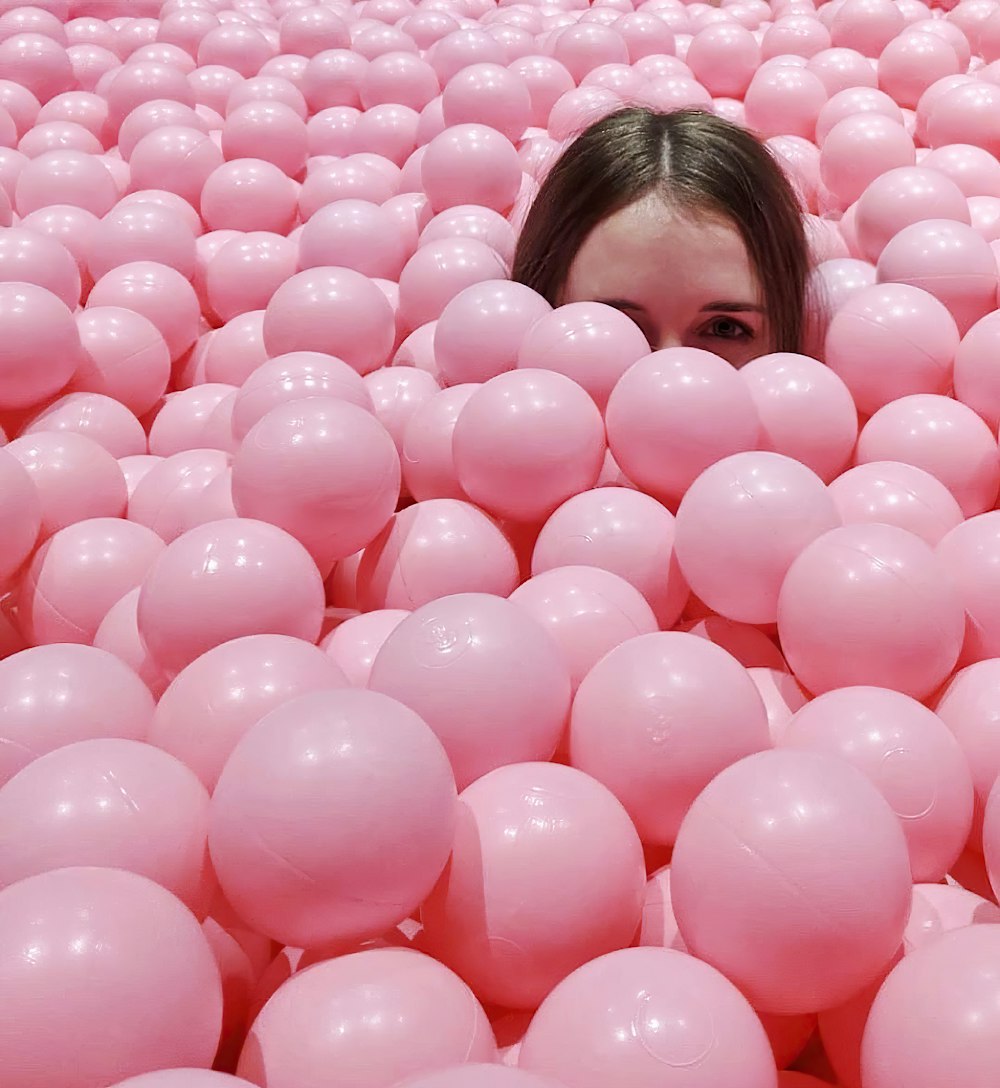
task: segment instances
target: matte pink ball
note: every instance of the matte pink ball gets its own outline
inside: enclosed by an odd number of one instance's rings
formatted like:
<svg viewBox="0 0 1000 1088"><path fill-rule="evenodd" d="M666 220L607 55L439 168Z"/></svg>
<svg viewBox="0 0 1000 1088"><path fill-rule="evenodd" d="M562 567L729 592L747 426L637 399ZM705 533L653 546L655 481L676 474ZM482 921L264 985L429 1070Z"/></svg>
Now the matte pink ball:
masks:
<svg viewBox="0 0 1000 1088"><path fill-rule="evenodd" d="M858 200L869 184L890 169L915 165L915 152L913 140L902 125L877 113L862 113L842 119L829 131L820 149L820 176L823 183L844 209Z"/></svg>
<svg viewBox="0 0 1000 1088"><path fill-rule="evenodd" d="M210 842L213 864L229 903L256 929L297 947L314 947L336 940L358 940L379 935L409 916L428 894L447 862L456 823L456 792L450 766L439 741L415 713L378 692L346 689L304 695L267 714L240 740L224 767L212 796ZM357 820L366 828L364 836L357 835ZM397 832L403 824L409 829L404 839Z"/></svg>
<svg viewBox="0 0 1000 1088"><path fill-rule="evenodd" d="M627 948L598 958L573 973L552 992L532 1019L521 1049L518 1067L585 1088L599 1088L611 1080L628 1088L679 1087L707 1088L723 1082L737 1088L773 1088L777 1083L774 1061L766 1033L749 1003L721 973L681 951L661 948Z"/></svg>
<svg viewBox="0 0 1000 1088"><path fill-rule="evenodd" d="M104 737L117 737L136 741L145 739L155 704L147 688L130 669L110 653L90 646L59 643L31 648L12 655L0 662L0 705L3 721L0 767L0 786L37 758L75 742Z"/></svg>
<svg viewBox="0 0 1000 1088"><path fill-rule="evenodd" d="M391 307L382 292L359 272L347 268L325 267L306 270L290 278L275 292L267 306L264 322L265 345L271 357L293 351L317 351L335 355L354 367L362 375L384 364L392 348L394 333Z"/></svg>
<svg viewBox="0 0 1000 1088"><path fill-rule="evenodd" d="M2 992L5 1007L19 1009L17 1033L5 1033L0 1055L11 1088L44 1088L56 1079L67 1088L84 1088L171 1065L207 1068L213 1060L221 1028L222 996L217 963L194 915L170 893L144 877L116 869L74 867L36 875L0 891L0 960L4 965Z"/></svg>
<svg viewBox="0 0 1000 1088"><path fill-rule="evenodd" d="M920 537L933 547L952 529L961 524L964 518L961 508L949 489L929 472L902 462L878 461L854 466L830 483L829 491L844 524L865 523L881 523L898 526Z"/></svg>
<svg viewBox="0 0 1000 1088"><path fill-rule="evenodd" d="M108 610L127 592L141 583L163 549L163 541L147 528L116 518L96 518L74 523L53 534L35 553L21 581L18 598L18 623L28 641L36 645L46 642L90 643Z"/></svg>
<svg viewBox="0 0 1000 1088"><path fill-rule="evenodd" d="M0 826L7 829L0 855L0 887L41 873L74 865L100 866L139 873L173 893L192 910L202 914L208 906L209 878L207 849L209 793L181 762L152 746L127 739L90 739L71 744L37 758L0 788Z"/></svg>
<svg viewBox="0 0 1000 1088"><path fill-rule="evenodd" d="M520 369L491 379L471 396L456 422L453 438L455 465L461 486L471 500L496 515L524 522L538 521L548 516L566 499L595 485L605 456L604 430L599 411L584 389L566 376L549 371Z"/></svg>
<svg viewBox="0 0 1000 1088"><path fill-rule="evenodd" d="M993 434L979 416L963 404L943 395L915 395L902 398L883 407L865 425L859 438L856 457L859 464L875 461L900 461L928 471L949 488L968 518L994 508L1000 483L1000 463Z"/></svg>
<svg viewBox="0 0 1000 1088"><path fill-rule="evenodd" d="M943 1077L956 1077L971 1088L986 1088L1000 1048L1000 1027L996 1015L997 980L989 966L1000 944L1000 925L971 925L945 934L908 955L890 973L872 1005L862 1045L861 1067L866 1087L887 1088L904 1082L914 1088L930 1088Z"/></svg>
<svg viewBox="0 0 1000 1088"><path fill-rule="evenodd" d="M234 747L250 728L266 714L303 694L347 686L347 680L335 662L309 642L282 635L252 635L225 642L197 658L176 676L159 699L149 729L148 740L185 763L210 791L214 790L217 779Z"/></svg>
<svg viewBox="0 0 1000 1088"><path fill-rule="evenodd" d="M769 746L768 724L763 703L746 670L726 651L694 635L673 632L649 634L628 640L599 661L581 683L574 702L569 734L570 763L601 781L622 801L644 842L672 846L685 815L695 798L714 776L735 761Z"/></svg>
<svg viewBox="0 0 1000 1088"><path fill-rule="evenodd" d="M974 325L964 336L955 357L954 376L956 398L977 412L994 432L1000 425L1000 382L992 364L996 347L1000 342L1000 315L988 314Z"/></svg>
<svg viewBox="0 0 1000 1088"><path fill-rule="evenodd" d="M961 598L967 615L965 641L960 662L963 666L981 660L998 656L997 649L1000 644L1000 616L993 603L994 565L1000 553L1000 513L993 511L970 518L956 526L938 543L937 552Z"/></svg>
<svg viewBox="0 0 1000 1088"><path fill-rule="evenodd" d="M390 635L377 656L371 672L370 687L399 700L422 716L448 751L460 790L492 769L507 764L550 758L563 732L569 708L570 681L567 667L550 635L518 607L502 598L480 593L460 593L420 607Z"/></svg>
<svg viewBox="0 0 1000 1088"><path fill-rule="evenodd" d="M81 312L76 318L82 349L82 361L73 378L72 389L82 392L98 393L117 400L137 416L146 415L162 397L170 376L170 355L165 340L156 325L142 314L120 306L95 306Z"/></svg>
<svg viewBox="0 0 1000 1088"><path fill-rule="evenodd" d="M515 148L504 135L481 124L462 124L449 128L431 140L421 161L420 180L435 213L457 205L477 204L505 214L512 207L521 183L521 169Z"/></svg>
<svg viewBox="0 0 1000 1088"><path fill-rule="evenodd" d="M307 552L293 537L274 526L244 518L233 518L192 528L166 547L143 581L138 608L139 631L156 660L172 676L206 651L231 639L250 634L286 634L312 642L318 637L324 604L322 580Z"/></svg>
<svg viewBox="0 0 1000 1088"><path fill-rule="evenodd" d="M760 420L747 385L730 364L706 351L689 348L669 348L644 357L625 373L611 393L605 416L610 450L627 477L646 491L667 502L676 502L697 476L711 464L731 454L754 448L760 435Z"/></svg>
<svg viewBox="0 0 1000 1088"><path fill-rule="evenodd" d="M381 948L338 957L296 974L272 997L254 1023L240 1059L238 1072L254 1083L266 1082L270 1088L323 1088L332 1066L350 1073L358 1088L377 1088L398 1083L400 1079L460 1062L495 1062L496 1044L486 1014L468 987L456 975L430 957L408 949ZM339 1025L336 1031L328 1030L330 1024ZM366 1002L357 1001L362 991Z"/></svg>
<svg viewBox="0 0 1000 1088"><path fill-rule="evenodd" d="M843 1001L880 974L898 947L910 910L911 880L906 842L896 816L874 786L848 762L828 754L783 749L750 756L720 773L692 805L678 836L671 864L672 903L682 936L694 955L724 971L760 1010L788 1015L828 1007ZM737 915L730 908L735 901L742 905Z"/></svg>
<svg viewBox="0 0 1000 1088"><path fill-rule="evenodd" d="M948 219L932 219L905 227L888 243L878 260L878 282L906 283L929 292L947 306L963 335L978 320L995 309L998 280L997 264L989 245L971 226Z"/></svg>
<svg viewBox="0 0 1000 1088"><path fill-rule="evenodd" d="M75 522L97 517L120 517L124 515L127 499L127 491L123 473L114 457L94 440L71 432L42 432L15 439L6 448L28 471L41 503L40 537L44 538Z"/></svg>
<svg viewBox="0 0 1000 1088"><path fill-rule="evenodd" d="M422 244L405 265L399 277L399 315L404 328L409 331L439 318L448 304L465 289L479 283L505 279L509 271L497 252L484 242L474 238L452 237Z"/></svg>
<svg viewBox="0 0 1000 1088"><path fill-rule="evenodd" d="M233 500L240 517L258 518L280 526L305 545L324 574L336 562L366 546L387 523L398 502L401 476L399 458L391 436L371 413L337 398L315 397L302 401L289 401L269 410L247 433L233 461Z"/></svg>
<svg viewBox="0 0 1000 1088"><path fill-rule="evenodd" d="M812 469L824 481L829 482L847 466L856 441L858 429L857 411L847 386L830 368L809 357L792 353L778 353L753 359L740 370L740 376L748 386L762 425L758 446L789 457Z"/></svg>
<svg viewBox="0 0 1000 1088"><path fill-rule="evenodd" d="M0 317L4 330L3 342L0 348L0 408L8 409L27 408L59 392L72 377L81 360L80 339L70 310L54 293L31 283L0 282ZM47 360L44 368L36 365L39 358Z"/></svg>
<svg viewBox="0 0 1000 1088"><path fill-rule="evenodd" d="M463 791L460 797L458 823L450 863L438 886L421 909L426 947L467 981L482 1001L508 1008L534 1009L568 974L595 957L626 946L637 930L646 878L639 839L624 809L606 788L579 770L555 764L523 763L496 769Z"/></svg>
<svg viewBox="0 0 1000 1088"><path fill-rule="evenodd" d="M866 685L891 688L922 700L946 679L957 662L964 631L964 611L958 594L949 582L944 564L921 538L894 526L878 524L853 524L829 532L809 545L791 565L779 595L778 628L783 651L798 681L815 695L843 686Z"/></svg>
<svg viewBox="0 0 1000 1088"><path fill-rule="evenodd" d="M779 747L829 753L843 757L861 771L881 793L899 819L908 847L913 881L934 882L943 879L964 848L970 830L973 807L973 783L964 752L948 728L933 712L909 697L890 690L871 687L849 687L823 694L798 711L780 736Z"/></svg>
<svg viewBox="0 0 1000 1088"><path fill-rule="evenodd" d="M744 100L747 124L764 137L780 135L796 135L809 139L814 139L818 116L829 95L820 78L804 68L782 66L758 70L749 83Z"/></svg>

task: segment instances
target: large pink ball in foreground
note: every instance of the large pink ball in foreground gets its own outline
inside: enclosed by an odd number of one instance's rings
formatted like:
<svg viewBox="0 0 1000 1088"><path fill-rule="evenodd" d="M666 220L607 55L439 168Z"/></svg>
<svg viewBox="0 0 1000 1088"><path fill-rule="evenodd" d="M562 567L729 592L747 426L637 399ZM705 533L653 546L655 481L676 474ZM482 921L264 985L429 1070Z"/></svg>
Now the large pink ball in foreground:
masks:
<svg viewBox="0 0 1000 1088"><path fill-rule="evenodd" d="M349 1076L356 1088L384 1088L410 1076L460 1062L495 1062L497 1046L484 1010L466 985L448 969L426 955L408 949L386 948L368 950L329 960L296 975L276 992L255 1021L240 1059L238 1074L268 1088L327 1088L331 1067L339 1070L338 1076Z"/></svg>
<svg viewBox="0 0 1000 1088"><path fill-rule="evenodd" d="M138 619L141 636L160 665L172 676L206 651L233 638L254 634L285 634L315 642L320 630L324 605L323 580L305 548L286 532L272 525L250 519L234 518L206 524L187 531L166 547L143 582L138 605Z"/></svg>
<svg viewBox="0 0 1000 1088"><path fill-rule="evenodd" d="M971 925L946 934L907 955L891 972L872 1005L862 1045L862 1076L866 1088L933 1088L947 1081L973 1088L987 1088L993 1078L1000 1053L1000 1018L997 1013L1000 984L994 966L1000 947L1000 925Z"/></svg>
<svg viewBox="0 0 1000 1088"><path fill-rule="evenodd" d="M464 593L446 597L417 609L390 634L374 662L369 684L372 689L390 695L418 713L438 736L448 753L460 790L490 770L506 764L550 758L563 732L569 708L570 684L568 669L551 637L516 605L501 598L481 593Z"/></svg>
<svg viewBox="0 0 1000 1088"><path fill-rule="evenodd" d="M493 377L472 395L458 417L453 434L453 448L458 481L469 498L492 514L524 522L537 522L550 515L566 499L597 484L606 449L603 423L599 410L585 390L570 378L547 370L518 370Z"/></svg>
<svg viewBox="0 0 1000 1088"><path fill-rule="evenodd" d="M135 1074L172 1066L210 1067L219 1040L222 1011L221 988L217 963L195 917L174 896L143 876L109 868L64 868L26 879L0 891L0 1004L17 1024L0 1035L0 1062L9 1088L89 1088Z"/></svg>
<svg viewBox="0 0 1000 1088"><path fill-rule="evenodd" d="M911 879L906 841L895 815L873 785L845 761L824 753L778 750L754 755L721 772L693 803L678 836L671 864L671 899L682 935L693 954L724 971L761 1011L786 1014L814 1011L842 1002L884 970L899 945L911 905Z"/></svg>
<svg viewBox="0 0 1000 1088"><path fill-rule="evenodd" d="M921 704L900 693L874 687L850 687L823 694L798 711L781 735L781 747L829 752L844 757L866 775L896 813L907 840L914 881L934 882L943 878L963 850L971 826L973 793L972 780L964 753L941 719Z"/></svg>
<svg viewBox="0 0 1000 1088"><path fill-rule="evenodd" d="M626 807L644 843L672 845L689 806L715 775L739 759L769 747L770 739L764 705L747 671L729 653L705 639L683 632L658 632L627 640L599 661L581 683L574 700L569 731L570 763L604 783Z"/></svg>
<svg viewBox="0 0 1000 1088"><path fill-rule="evenodd" d="M766 1033L746 998L721 973L681 951L661 948L630 948L599 957L575 971L551 993L531 1021L521 1049L518 1066L581 1088L602 1088L611 1083L627 1088L716 1088L723 1083L734 1088L773 1088L777 1083L775 1064Z"/></svg>
<svg viewBox="0 0 1000 1088"><path fill-rule="evenodd" d="M171 1069L145 1074L122 1081L112 1088L248 1088L250 1082L219 1072L195 1069Z"/></svg>
<svg viewBox="0 0 1000 1088"><path fill-rule="evenodd" d="M863 685L892 688L922 700L945 680L957 662L964 632L964 611L958 594L949 582L944 564L921 538L892 525L853 524L829 532L809 545L790 567L779 596L778 629L785 656L800 683L816 695L842 686Z"/></svg>
<svg viewBox="0 0 1000 1088"><path fill-rule="evenodd" d="M207 849L209 794L185 765L153 746L126 739L90 739L62 747L33 761L0 789L0 830L0 887L49 870L76 865L102 866L140 873L170 891L196 913L206 912L211 889Z"/></svg>
<svg viewBox="0 0 1000 1088"><path fill-rule="evenodd" d="M311 643L284 635L258 634L226 641L192 661L176 676L158 700L149 728L148 740L185 763L211 791L231 752L250 727L271 711L302 694L347 686L347 679L331 658Z"/></svg>
<svg viewBox="0 0 1000 1088"><path fill-rule="evenodd" d="M677 515L677 555L681 570L693 592L714 611L733 620L756 624L773 623L777 618L779 589L790 565L810 542L841 523L836 508L822 480L809 469L790 458L767 452L750 452L733 455L706 469L693 483L681 501ZM734 552L731 541L740 540L740 547Z"/></svg>
<svg viewBox="0 0 1000 1088"><path fill-rule="evenodd" d="M227 899L251 927L289 945L310 948L341 940L358 940L382 934L410 915L430 892L449 857L457 812L455 786L448 760L439 741L412 710L377 692L346 689L306 694L268 713L239 741L220 776L212 797L210 842L213 864Z"/></svg>
<svg viewBox="0 0 1000 1088"><path fill-rule="evenodd" d="M606 788L578 770L552 763L523 763L496 769L462 792L455 840L448 869L421 911L427 949L462 976L484 1002L510 1008L533 1009L571 972L596 956L628 945L637 930L646 878L639 839L624 809Z"/></svg>

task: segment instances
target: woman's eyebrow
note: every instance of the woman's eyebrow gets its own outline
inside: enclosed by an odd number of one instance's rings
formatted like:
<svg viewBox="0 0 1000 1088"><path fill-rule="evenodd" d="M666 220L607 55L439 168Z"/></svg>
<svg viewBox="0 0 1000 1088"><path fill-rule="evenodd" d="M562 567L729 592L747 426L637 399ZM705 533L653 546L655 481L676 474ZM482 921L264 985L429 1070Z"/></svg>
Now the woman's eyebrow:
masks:
<svg viewBox="0 0 1000 1088"><path fill-rule="evenodd" d="M616 299L596 299L598 303L622 310L642 311L644 307L628 300Z"/></svg>
<svg viewBox="0 0 1000 1088"><path fill-rule="evenodd" d="M701 312L754 313L758 313L762 314L766 312L764 306L758 304L746 302L722 301L712 301L701 308Z"/></svg>

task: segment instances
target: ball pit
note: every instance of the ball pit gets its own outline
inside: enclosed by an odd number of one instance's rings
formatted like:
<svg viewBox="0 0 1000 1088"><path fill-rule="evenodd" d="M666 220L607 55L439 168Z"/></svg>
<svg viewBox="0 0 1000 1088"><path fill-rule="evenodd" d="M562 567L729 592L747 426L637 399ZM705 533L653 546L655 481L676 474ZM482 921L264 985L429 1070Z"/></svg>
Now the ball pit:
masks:
<svg viewBox="0 0 1000 1088"><path fill-rule="evenodd" d="M1000 6L991 0L0 0L0 1084L5 1088L428 1088L991 1088L1000 1059L1000 924ZM706 111L755 133L799 204L807 259L795 266L776 218L751 237L733 209L732 152L703 164L629 241L656 249L656 277L603 243L599 286L570 290L573 257L659 184L595 214L601 184L642 173L628 139L553 206L563 153L588 126L625 108ZM664 219L737 230L749 272L660 240ZM668 197L694 151L671 145L657 168ZM780 308L800 292L794 336Z"/></svg>

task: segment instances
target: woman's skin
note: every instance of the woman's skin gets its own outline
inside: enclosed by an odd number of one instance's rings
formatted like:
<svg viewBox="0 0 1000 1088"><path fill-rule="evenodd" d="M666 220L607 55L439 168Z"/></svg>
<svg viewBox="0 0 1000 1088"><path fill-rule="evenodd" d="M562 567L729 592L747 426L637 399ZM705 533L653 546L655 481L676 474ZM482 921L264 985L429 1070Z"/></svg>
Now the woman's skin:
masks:
<svg viewBox="0 0 1000 1088"><path fill-rule="evenodd" d="M653 350L679 346L695 347L714 352L738 368L752 359L772 351L760 288L738 230L728 221L718 216L692 213L670 206L657 194L650 194L608 217L591 232L572 263L560 302L599 301L625 312L642 330Z"/></svg>

